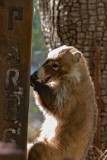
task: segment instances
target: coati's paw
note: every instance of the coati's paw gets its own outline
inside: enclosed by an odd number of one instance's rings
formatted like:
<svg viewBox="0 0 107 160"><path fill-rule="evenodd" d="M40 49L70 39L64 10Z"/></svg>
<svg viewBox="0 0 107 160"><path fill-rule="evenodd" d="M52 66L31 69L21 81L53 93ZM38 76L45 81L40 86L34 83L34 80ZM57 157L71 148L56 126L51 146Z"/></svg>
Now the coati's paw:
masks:
<svg viewBox="0 0 107 160"><path fill-rule="evenodd" d="M39 148L38 149L36 145L34 145L30 150L28 156L28 160L41 160L41 158Z"/></svg>
<svg viewBox="0 0 107 160"><path fill-rule="evenodd" d="M39 142L35 144L34 144L32 148L30 150L28 154L28 160L45 160L46 158L47 156L48 158L47 148L48 148L44 143L40 142Z"/></svg>
<svg viewBox="0 0 107 160"><path fill-rule="evenodd" d="M34 81L29 82L31 83L31 85L34 89L35 90L36 90L40 87L41 83L37 81L32 82Z"/></svg>
<svg viewBox="0 0 107 160"><path fill-rule="evenodd" d="M30 155L28 156L28 160L41 160L40 155L39 157L36 153L35 155Z"/></svg>
<svg viewBox="0 0 107 160"><path fill-rule="evenodd" d="M30 84L33 88L34 87L39 84L41 83L38 81L37 80L34 76L31 76L30 79Z"/></svg>

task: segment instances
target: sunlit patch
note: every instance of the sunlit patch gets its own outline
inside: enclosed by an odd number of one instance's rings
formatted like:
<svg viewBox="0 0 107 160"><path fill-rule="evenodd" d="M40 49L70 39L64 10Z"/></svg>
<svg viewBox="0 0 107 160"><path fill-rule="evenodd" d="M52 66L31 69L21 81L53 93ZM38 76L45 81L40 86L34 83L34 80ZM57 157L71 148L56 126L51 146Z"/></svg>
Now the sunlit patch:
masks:
<svg viewBox="0 0 107 160"><path fill-rule="evenodd" d="M33 145L33 143L27 143L27 150L31 150L30 149Z"/></svg>
<svg viewBox="0 0 107 160"><path fill-rule="evenodd" d="M42 131L40 137L39 136L38 140L41 141L45 139L47 139L49 142L55 135L55 130L57 126L57 120L53 117L47 114L46 114L45 118L46 118L42 126L41 131Z"/></svg>

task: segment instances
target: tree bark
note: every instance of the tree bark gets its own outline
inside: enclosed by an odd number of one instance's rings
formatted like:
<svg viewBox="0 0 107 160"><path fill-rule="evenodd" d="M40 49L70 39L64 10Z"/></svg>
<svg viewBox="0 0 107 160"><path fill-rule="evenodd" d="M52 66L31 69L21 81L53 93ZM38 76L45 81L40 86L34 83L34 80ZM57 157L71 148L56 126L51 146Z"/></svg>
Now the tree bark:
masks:
<svg viewBox="0 0 107 160"><path fill-rule="evenodd" d="M91 152L92 154L87 158L92 159L93 159L93 151L96 150L97 155L100 156L100 151L105 150L107 145L107 89L107 82L106 84L107 76L107 63L106 65L107 59L107 24L106 20L107 8L107 1L105 0L78 0L80 1L74 0L39 0L40 13L41 19L41 26L44 33L46 45L49 51L59 46L64 44L67 45L74 46L80 50L84 55L86 57L89 64L90 73L92 77L95 84L96 95L97 103L99 111L98 125L95 137L95 141L93 145L94 147L91 148Z"/></svg>

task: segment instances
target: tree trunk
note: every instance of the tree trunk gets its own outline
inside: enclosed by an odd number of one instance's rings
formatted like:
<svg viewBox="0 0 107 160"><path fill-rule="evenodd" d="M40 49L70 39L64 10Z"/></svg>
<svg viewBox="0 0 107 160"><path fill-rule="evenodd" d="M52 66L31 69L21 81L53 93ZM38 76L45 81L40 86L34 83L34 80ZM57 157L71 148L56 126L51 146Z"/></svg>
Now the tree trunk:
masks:
<svg viewBox="0 0 107 160"><path fill-rule="evenodd" d="M91 152L92 154L87 158L92 159L93 159L93 152L99 156L100 156L100 151L102 151L106 149L107 145L107 81L107 63L106 65L107 59L107 24L106 20L107 10L107 1L105 0L78 0L80 1L74 0L39 0L40 13L41 19L41 23L42 29L44 33L46 45L49 51L63 44L77 47L84 55L86 57L89 64L89 67L91 75L95 84L96 96L98 107L99 114L98 123L97 129L95 137L95 141L92 148L91 147Z"/></svg>

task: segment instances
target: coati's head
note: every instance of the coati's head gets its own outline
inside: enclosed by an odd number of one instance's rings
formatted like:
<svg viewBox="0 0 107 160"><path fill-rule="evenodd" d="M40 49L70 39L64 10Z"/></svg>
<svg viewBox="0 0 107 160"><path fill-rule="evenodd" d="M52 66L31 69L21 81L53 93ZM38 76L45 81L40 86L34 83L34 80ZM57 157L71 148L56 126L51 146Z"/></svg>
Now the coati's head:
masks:
<svg viewBox="0 0 107 160"><path fill-rule="evenodd" d="M33 74L31 77L31 83L32 87L34 82L35 84L35 81L38 81L42 83L48 83L58 81L67 76L71 76L72 78L73 74L79 74L74 70L76 69L74 68L78 68L77 67L82 57L82 56L81 52L76 49L77 48L65 46L62 46L50 52L49 53L45 63L35 72ZM76 75L78 76L80 75Z"/></svg>

